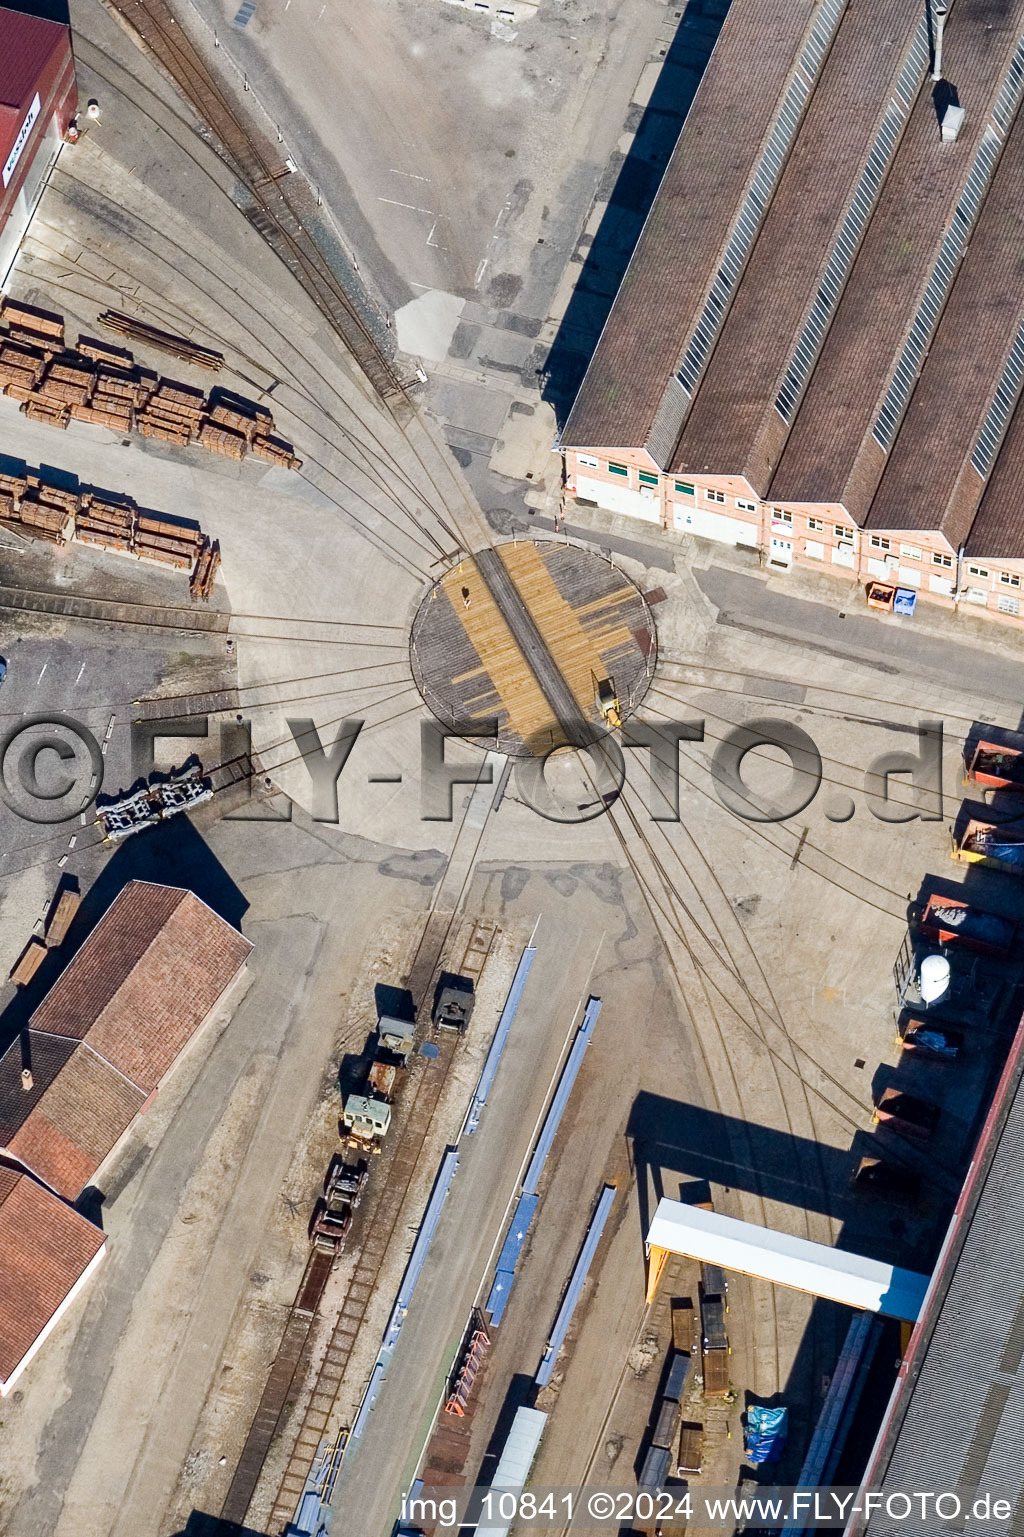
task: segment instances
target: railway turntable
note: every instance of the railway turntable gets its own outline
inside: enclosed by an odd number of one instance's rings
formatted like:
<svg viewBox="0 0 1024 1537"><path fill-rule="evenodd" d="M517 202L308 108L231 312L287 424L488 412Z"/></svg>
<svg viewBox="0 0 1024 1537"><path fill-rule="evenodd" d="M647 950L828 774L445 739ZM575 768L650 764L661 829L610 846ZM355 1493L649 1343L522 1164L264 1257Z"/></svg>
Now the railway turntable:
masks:
<svg viewBox="0 0 1024 1537"><path fill-rule="evenodd" d="M422 697L434 715L447 726L470 732L496 720L499 750L515 757L542 757L563 747L583 748L634 713L651 683L657 656L656 631L650 606L638 587L611 561L592 551L556 541L527 541L504 544L464 558L438 578L421 602L413 621L410 649L413 674Z"/></svg>

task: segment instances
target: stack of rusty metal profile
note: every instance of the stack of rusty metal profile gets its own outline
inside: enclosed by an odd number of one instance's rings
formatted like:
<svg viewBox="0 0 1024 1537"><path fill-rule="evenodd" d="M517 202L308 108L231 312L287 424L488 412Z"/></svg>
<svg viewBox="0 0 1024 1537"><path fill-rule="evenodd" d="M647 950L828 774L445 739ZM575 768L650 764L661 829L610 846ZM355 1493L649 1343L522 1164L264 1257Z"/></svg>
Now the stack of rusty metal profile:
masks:
<svg viewBox="0 0 1024 1537"><path fill-rule="evenodd" d="M0 392L18 401L27 416L65 429L71 419L98 424L121 433L136 429L144 436L182 447L193 442L238 462L248 454L291 470L302 467L290 443L274 435L274 419L268 408L220 389L207 396L202 389L160 375L139 365L129 349L81 334L76 349L66 348L62 316L3 298L0 315L8 330L0 333ZM178 355L195 363L207 350L185 342ZM131 331L143 340L169 336L141 323Z"/></svg>
<svg viewBox="0 0 1024 1537"><path fill-rule="evenodd" d="M125 552L132 549L133 542L135 507L130 498L118 497L109 493L90 491L81 496L75 522L75 538L80 542Z"/></svg>
<svg viewBox="0 0 1024 1537"><path fill-rule="evenodd" d="M87 410L95 382L92 370L87 361L79 359L75 354L61 353L46 360L41 378L21 407L30 418L44 421L53 420L56 425L66 427L71 416L82 410Z"/></svg>
<svg viewBox="0 0 1024 1537"><path fill-rule="evenodd" d="M134 356L130 350L107 342L102 339L80 334L78 339L77 350L91 359L98 365L108 365L129 372L135 365Z"/></svg>
<svg viewBox="0 0 1024 1537"><path fill-rule="evenodd" d="M23 474L0 473L0 522L15 528L21 533L63 545L74 537L76 516L79 504L79 493L43 481L40 476L27 472Z"/></svg>
<svg viewBox="0 0 1024 1537"><path fill-rule="evenodd" d="M21 497L24 493L27 483L25 477L8 474L0 472L0 521L9 523L17 521L17 511Z"/></svg>
<svg viewBox="0 0 1024 1537"><path fill-rule="evenodd" d="M160 561L193 572L205 541L201 531L196 525L180 523L147 511L139 510L136 517L133 548L135 553L143 557Z"/></svg>
<svg viewBox="0 0 1024 1537"><path fill-rule="evenodd" d="M0 383L7 394L18 400L27 400L42 374L46 359L37 349L4 337L0 343Z"/></svg>
<svg viewBox="0 0 1024 1537"><path fill-rule="evenodd" d="M205 398L202 390L174 381L160 379L155 388L149 395L142 410L137 413L136 424L141 434L182 446L199 437L199 431L203 418Z"/></svg>
<svg viewBox="0 0 1024 1537"><path fill-rule="evenodd" d="M26 474L24 490L19 494L18 521L32 534L60 545L66 544L74 533L78 499L77 492L43 482L37 474Z"/></svg>
<svg viewBox="0 0 1024 1537"><path fill-rule="evenodd" d="M268 430L273 424L272 416L267 409L254 402L243 401L241 397L226 397L222 394L208 406L208 417L200 439L206 446L231 458L241 459L260 429Z"/></svg>
<svg viewBox="0 0 1024 1537"><path fill-rule="evenodd" d="M265 407L255 402L244 401L241 397L232 397L221 391L215 403L211 403L208 411L209 421L218 426L228 428L244 437L247 443L251 442L257 433L271 431L274 425L271 412Z"/></svg>
<svg viewBox="0 0 1024 1537"><path fill-rule="evenodd" d="M46 422L64 429L70 418L70 406L87 397L89 385L81 380L69 377L59 364L55 366L53 360L64 355L64 324L61 316L4 298L2 311L8 332L0 344L0 380L6 393L20 402L22 410L32 419Z"/></svg>
<svg viewBox="0 0 1024 1537"><path fill-rule="evenodd" d="M287 469L297 469L301 467L301 461L295 456L292 446L284 440L269 434L254 436L251 443L251 451L255 456Z"/></svg>
<svg viewBox="0 0 1024 1537"><path fill-rule="evenodd" d="M243 434L205 419L202 424L198 436L199 443L205 448L237 461L241 460L245 455L247 443Z"/></svg>
<svg viewBox="0 0 1024 1537"><path fill-rule="evenodd" d="M130 496L91 488L72 489L47 482L34 472L20 474L0 473L0 522L24 534L62 545L74 541L173 566L189 573L192 595L208 601L221 560L219 544L211 541L197 524L139 507Z"/></svg>
<svg viewBox="0 0 1024 1537"><path fill-rule="evenodd" d="M10 337L37 347L45 354L53 355L64 350L65 332L63 316L5 298L2 312Z"/></svg>
<svg viewBox="0 0 1024 1537"><path fill-rule="evenodd" d="M274 435L274 420L269 408L222 390L211 396L208 412L211 438L215 430L219 442L232 445L218 447L217 451L230 453L230 457L240 457L248 449L257 457L290 469L298 469L301 463L294 454L292 446Z"/></svg>
<svg viewBox="0 0 1024 1537"><path fill-rule="evenodd" d="M38 497L26 497L21 503L18 520L24 529L35 537L42 538L61 546L66 544L74 534L74 515L69 515L64 509Z"/></svg>
<svg viewBox="0 0 1024 1537"><path fill-rule="evenodd" d="M212 541L204 536L190 579L190 592L193 598L198 598L207 602L212 594L216 574L221 562L219 541Z"/></svg>

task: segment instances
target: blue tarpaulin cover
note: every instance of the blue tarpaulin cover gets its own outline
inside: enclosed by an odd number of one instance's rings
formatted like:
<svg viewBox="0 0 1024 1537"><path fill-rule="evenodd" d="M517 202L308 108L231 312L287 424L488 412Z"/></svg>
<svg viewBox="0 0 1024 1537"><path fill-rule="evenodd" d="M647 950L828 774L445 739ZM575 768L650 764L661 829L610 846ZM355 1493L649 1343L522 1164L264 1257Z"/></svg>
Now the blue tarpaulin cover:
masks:
<svg viewBox="0 0 1024 1537"><path fill-rule="evenodd" d="M752 1406L747 1412L744 1444L747 1461L754 1466L778 1461L785 1447L788 1427L788 1409L784 1407L771 1408Z"/></svg>
<svg viewBox="0 0 1024 1537"><path fill-rule="evenodd" d="M522 1248L526 1240L539 1200L539 1196L523 1194L519 1200L496 1266L496 1270L514 1270Z"/></svg>
<svg viewBox="0 0 1024 1537"><path fill-rule="evenodd" d="M963 844L964 849L1007 864L1024 865L1024 844L1016 839L999 838L997 831L985 829L965 838Z"/></svg>
<svg viewBox="0 0 1024 1537"><path fill-rule="evenodd" d="M515 1277L514 1270L498 1270L485 1306L491 1318L491 1323L496 1326L500 1325L503 1315Z"/></svg>

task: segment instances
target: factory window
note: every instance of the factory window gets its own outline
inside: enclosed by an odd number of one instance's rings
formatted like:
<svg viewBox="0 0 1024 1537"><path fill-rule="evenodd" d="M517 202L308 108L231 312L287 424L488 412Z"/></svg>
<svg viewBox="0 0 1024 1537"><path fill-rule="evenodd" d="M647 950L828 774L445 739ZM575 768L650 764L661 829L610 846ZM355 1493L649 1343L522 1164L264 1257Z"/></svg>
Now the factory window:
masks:
<svg viewBox="0 0 1024 1537"><path fill-rule="evenodd" d="M807 522L808 531L817 532L823 532L825 527L824 520L813 517L808 517Z"/></svg>
<svg viewBox="0 0 1024 1537"><path fill-rule="evenodd" d="M706 489L704 494L707 502L714 503L724 504L726 499L724 492L712 489Z"/></svg>
<svg viewBox="0 0 1024 1537"><path fill-rule="evenodd" d="M627 466L609 461L608 464L608 469L610 473L621 476L628 476L629 471Z"/></svg>
<svg viewBox="0 0 1024 1537"><path fill-rule="evenodd" d="M582 466L593 468L599 467L600 460L593 456L582 454L577 454L577 463Z"/></svg>
<svg viewBox="0 0 1024 1537"><path fill-rule="evenodd" d="M1021 578L1019 574L1008 572L999 572L999 582L1003 585L1010 587L1019 588L1021 584Z"/></svg>
<svg viewBox="0 0 1024 1537"><path fill-rule="evenodd" d="M676 493L692 497L696 494L693 484L680 481L674 481L674 488Z"/></svg>
<svg viewBox="0 0 1024 1537"><path fill-rule="evenodd" d="M887 551L890 549L890 542L888 538L872 534L869 538L869 543L872 548Z"/></svg>
<svg viewBox="0 0 1024 1537"><path fill-rule="evenodd" d="M659 475L641 471L639 473L639 480L642 485L658 486L659 482Z"/></svg>
<svg viewBox="0 0 1024 1537"><path fill-rule="evenodd" d="M936 566L950 568L953 563L953 559L952 555L941 552L934 552L931 557L931 563Z"/></svg>
<svg viewBox="0 0 1024 1537"><path fill-rule="evenodd" d="M901 558L912 560L918 560L922 559L922 553L921 549L915 546L907 545L900 545L900 552Z"/></svg>
<svg viewBox="0 0 1024 1537"><path fill-rule="evenodd" d="M853 532L850 528L836 524L834 527L834 534L836 538L843 539L853 539Z"/></svg>
<svg viewBox="0 0 1024 1537"><path fill-rule="evenodd" d="M792 524L792 513L774 506L771 510L771 516L774 521L782 522L788 524Z"/></svg>
<svg viewBox="0 0 1024 1537"><path fill-rule="evenodd" d="M980 578L988 578L990 574L989 569L973 564L968 564L967 569L969 575Z"/></svg>
<svg viewBox="0 0 1024 1537"><path fill-rule="evenodd" d="M748 513L756 513L757 509L757 503L747 500L737 498L736 503L737 509Z"/></svg>
<svg viewBox="0 0 1024 1537"><path fill-rule="evenodd" d="M1019 600L1014 596L1007 594L1002 594L998 596L997 605L999 611L1011 615L1017 615L1019 612Z"/></svg>

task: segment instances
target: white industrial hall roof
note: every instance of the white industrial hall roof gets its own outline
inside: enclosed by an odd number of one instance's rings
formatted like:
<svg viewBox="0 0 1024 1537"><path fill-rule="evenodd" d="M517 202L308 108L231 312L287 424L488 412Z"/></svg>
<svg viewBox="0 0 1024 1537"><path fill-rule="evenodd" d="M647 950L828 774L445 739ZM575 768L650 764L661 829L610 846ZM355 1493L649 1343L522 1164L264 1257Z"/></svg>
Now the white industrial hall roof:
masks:
<svg viewBox="0 0 1024 1537"><path fill-rule="evenodd" d="M912 1322L918 1318L930 1277L672 1200L661 1199L647 1235L647 1246L688 1256L855 1307Z"/></svg>

